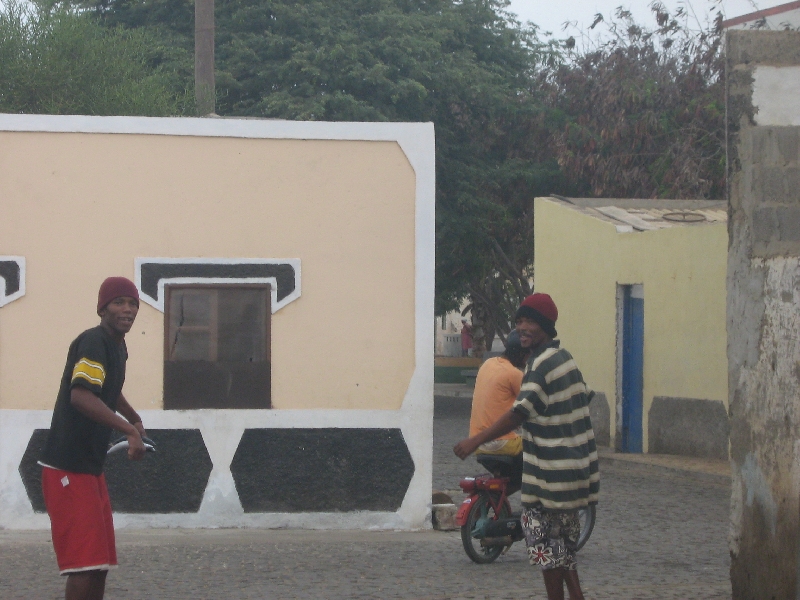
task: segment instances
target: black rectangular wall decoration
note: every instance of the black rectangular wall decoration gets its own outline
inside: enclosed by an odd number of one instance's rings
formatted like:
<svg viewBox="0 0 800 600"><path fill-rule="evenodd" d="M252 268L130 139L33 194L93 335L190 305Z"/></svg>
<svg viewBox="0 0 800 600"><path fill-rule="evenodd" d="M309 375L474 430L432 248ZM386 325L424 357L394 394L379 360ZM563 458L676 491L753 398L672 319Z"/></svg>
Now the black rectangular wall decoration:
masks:
<svg viewBox="0 0 800 600"><path fill-rule="evenodd" d="M323 428L319 429L246 429L230 467L244 512L316 512L395 511L401 506L414 472L414 464L400 429L352 429Z"/></svg>

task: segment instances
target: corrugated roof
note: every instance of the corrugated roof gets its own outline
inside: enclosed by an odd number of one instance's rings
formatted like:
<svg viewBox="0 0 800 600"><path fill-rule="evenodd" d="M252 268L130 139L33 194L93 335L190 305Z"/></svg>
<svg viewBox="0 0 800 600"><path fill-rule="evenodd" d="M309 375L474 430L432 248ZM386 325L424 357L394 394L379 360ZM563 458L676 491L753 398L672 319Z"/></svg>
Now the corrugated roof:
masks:
<svg viewBox="0 0 800 600"><path fill-rule="evenodd" d="M548 196L550 200L572 208L577 211L614 224L620 232L631 231L645 231L663 229L678 226L699 226L727 221L727 205L726 201L692 200L580 198L568 198L561 196Z"/></svg>

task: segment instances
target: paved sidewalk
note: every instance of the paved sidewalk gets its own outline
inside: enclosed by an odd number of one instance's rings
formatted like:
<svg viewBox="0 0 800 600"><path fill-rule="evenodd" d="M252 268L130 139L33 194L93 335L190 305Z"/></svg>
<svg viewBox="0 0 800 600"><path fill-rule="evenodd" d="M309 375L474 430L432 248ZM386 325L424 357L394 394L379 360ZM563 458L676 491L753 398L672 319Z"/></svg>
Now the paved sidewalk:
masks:
<svg viewBox="0 0 800 600"><path fill-rule="evenodd" d="M516 543L492 565L474 565L463 552L459 532L240 530L125 530L118 533L119 568L109 574L106 600L357 600L545 600L541 572L528 564L524 544ZM730 482L721 465L653 455L619 455L603 449L601 460L601 494L596 527L586 547L579 554L580 575L587 600L730 600L728 537ZM58 578L49 533L0 530L0 600L55 600L63 597L64 579ZM458 492L458 479L481 471L474 459L461 461L452 454L452 446L467 432L471 397L438 394L435 402L433 488ZM513 495L511 506L518 505L518 494Z"/></svg>
<svg viewBox="0 0 800 600"><path fill-rule="evenodd" d="M730 496L730 468L728 462L676 456L614 453L610 448L600 448L601 485L596 527L589 542L579 555L580 572L587 598L625 600L669 599L682 600L730 598L728 535ZM466 386L437 388L434 423L434 489L445 491L459 504L465 496L457 486L462 477L485 471L472 457L462 462L452 452L453 444L467 435L471 395ZM498 596L487 594L487 598L524 598L505 588ZM524 557L524 548L516 543L508 555ZM516 572L505 571L501 576L513 586ZM512 510L519 510L519 494L511 496ZM537 573L531 587L536 594L541 592ZM503 557L497 562L511 559Z"/></svg>
<svg viewBox="0 0 800 600"><path fill-rule="evenodd" d="M624 463L644 465L664 469L683 471L690 473L696 473L719 477L725 479L731 479L731 466L728 460L710 459L685 456L658 454L639 454L621 453L605 447L599 447L598 452L602 464Z"/></svg>
<svg viewBox="0 0 800 600"><path fill-rule="evenodd" d="M458 531L440 532L249 530L121 530L117 539L121 567L109 575L106 600L306 600L400 599L405 600L545 600L544 588L539 571L528 564L524 546L518 543L491 565L475 565L465 556ZM604 466L597 525L587 546L579 554L580 574L587 600L725 600L731 598L727 541L729 487L720 483L719 477L700 474L687 477L684 473L622 462ZM58 578L48 532L0 531L0 597L4 600L53 600L63 597L63 578Z"/></svg>

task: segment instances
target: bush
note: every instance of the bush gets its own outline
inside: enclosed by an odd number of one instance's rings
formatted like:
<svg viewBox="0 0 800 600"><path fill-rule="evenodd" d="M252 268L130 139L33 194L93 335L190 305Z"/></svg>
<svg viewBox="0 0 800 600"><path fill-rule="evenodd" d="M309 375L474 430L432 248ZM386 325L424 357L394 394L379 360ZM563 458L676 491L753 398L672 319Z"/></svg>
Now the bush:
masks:
<svg viewBox="0 0 800 600"><path fill-rule="evenodd" d="M19 113L169 116L188 112L187 100L189 96L180 89L180 84L167 72L154 65L159 53L163 51L156 39L143 30L108 29L92 17L70 9L40 9L11 0L0 4L0 112Z"/></svg>

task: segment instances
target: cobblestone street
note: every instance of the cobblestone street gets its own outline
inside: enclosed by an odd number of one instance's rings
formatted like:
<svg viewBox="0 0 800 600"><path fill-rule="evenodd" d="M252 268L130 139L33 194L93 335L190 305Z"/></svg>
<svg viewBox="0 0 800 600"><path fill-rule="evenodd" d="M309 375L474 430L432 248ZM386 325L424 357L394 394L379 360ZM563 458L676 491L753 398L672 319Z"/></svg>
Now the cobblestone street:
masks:
<svg viewBox="0 0 800 600"><path fill-rule="evenodd" d="M302 599L344 600L354 598L440 600L546 598L540 573L526 562L524 544L516 543L509 552L490 565L474 565L464 553L458 532L381 532L262 530L126 530L118 533L120 567L108 575L107 600ZM605 458L601 460L601 498L594 535L579 555L579 570L587 599L730 599L728 541L729 480L719 475ZM0 597L4 600L49 600L63 597L63 579L58 577L48 532L0 532ZM457 503L463 497L456 492L459 477L480 472L473 459L461 463L449 449L467 430L469 399L441 399L437 401L434 448L434 489L449 492Z"/></svg>

